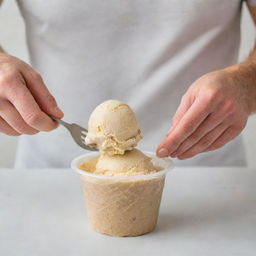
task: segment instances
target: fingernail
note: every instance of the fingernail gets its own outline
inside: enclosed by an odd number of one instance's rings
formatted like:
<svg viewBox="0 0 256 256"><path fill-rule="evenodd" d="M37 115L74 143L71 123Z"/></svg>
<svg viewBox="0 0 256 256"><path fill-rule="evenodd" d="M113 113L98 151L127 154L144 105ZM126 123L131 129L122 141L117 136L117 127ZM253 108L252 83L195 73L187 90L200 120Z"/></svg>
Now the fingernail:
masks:
<svg viewBox="0 0 256 256"><path fill-rule="evenodd" d="M158 152L158 156L161 157L167 157L169 155L169 151L165 148L161 148Z"/></svg>

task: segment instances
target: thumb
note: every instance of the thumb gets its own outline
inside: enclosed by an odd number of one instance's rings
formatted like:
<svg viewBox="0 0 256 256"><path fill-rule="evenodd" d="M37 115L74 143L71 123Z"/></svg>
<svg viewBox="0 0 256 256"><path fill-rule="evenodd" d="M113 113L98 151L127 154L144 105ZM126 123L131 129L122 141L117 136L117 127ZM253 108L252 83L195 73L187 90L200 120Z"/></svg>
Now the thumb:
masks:
<svg viewBox="0 0 256 256"><path fill-rule="evenodd" d="M60 108L58 106L56 100L52 94L50 93L43 80L42 77L29 66L28 65L29 68L22 70L22 74L25 80L27 88L28 88L38 104L42 111L51 116L58 118L63 118L64 114Z"/></svg>

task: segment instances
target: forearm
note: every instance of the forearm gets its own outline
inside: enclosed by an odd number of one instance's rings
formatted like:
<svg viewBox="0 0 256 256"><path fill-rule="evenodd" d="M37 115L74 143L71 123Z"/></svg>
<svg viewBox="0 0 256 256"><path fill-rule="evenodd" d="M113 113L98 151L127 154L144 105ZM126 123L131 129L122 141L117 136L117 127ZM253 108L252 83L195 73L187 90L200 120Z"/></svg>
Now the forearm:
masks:
<svg viewBox="0 0 256 256"><path fill-rule="evenodd" d="M247 59L243 62L239 64L229 67L225 69L226 71L230 72L231 76L231 78L237 85L241 87L241 97L244 97L247 103L248 107L248 111L250 114L255 113L256 113L256 46L253 51L252 51Z"/></svg>
<svg viewBox="0 0 256 256"><path fill-rule="evenodd" d="M164 140L159 146L157 150L157 155L161 157L169 156L184 159L192 157L200 153L218 149L225 145L239 135L246 125L249 114L256 112L256 51L251 53L247 60L239 64L228 67L224 69L208 73L196 80L189 88L183 96L180 104L173 118L172 128L169 132Z"/></svg>

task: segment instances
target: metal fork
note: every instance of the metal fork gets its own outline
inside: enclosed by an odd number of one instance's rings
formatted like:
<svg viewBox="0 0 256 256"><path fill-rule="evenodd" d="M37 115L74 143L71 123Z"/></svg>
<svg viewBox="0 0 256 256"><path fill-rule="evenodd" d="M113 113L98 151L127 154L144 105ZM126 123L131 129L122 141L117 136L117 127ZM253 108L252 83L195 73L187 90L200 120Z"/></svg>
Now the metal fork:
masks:
<svg viewBox="0 0 256 256"><path fill-rule="evenodd" d="M92 151L97 151L99 150L93 147L87 146L85 143L85 137L87 136L88 130L74 123L70 124L60 119L59 119L52 117L51 117L52 119L60 124L66 128L70 133L73 139L76 143L78 145L84 149Z"/></svg>

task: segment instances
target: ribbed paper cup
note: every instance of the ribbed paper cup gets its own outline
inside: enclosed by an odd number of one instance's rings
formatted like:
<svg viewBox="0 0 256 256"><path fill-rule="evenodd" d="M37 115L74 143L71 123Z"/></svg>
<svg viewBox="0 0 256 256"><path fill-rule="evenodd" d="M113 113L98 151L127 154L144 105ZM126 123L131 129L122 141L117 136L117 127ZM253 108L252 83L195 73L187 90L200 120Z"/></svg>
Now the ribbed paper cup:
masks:
<svg viewBox="0 0 256 256"><path fill-rule="evenodd" d="M153 153L148 152L144 152L147 156L151 157L154 164L164 168L161 171L145 175L135 176L108 176L95 174L79 169L79 167L82 163L99 156L99 153L91 153L80 156L74 159L71 164L72 168L77 171L80 175L86 206L88 219L91 226L95 231L112 236L136 236L151 232L155 227L157 222L166 173L173 168L173 163L169 158L163 159L156 158Z"/></svg>

